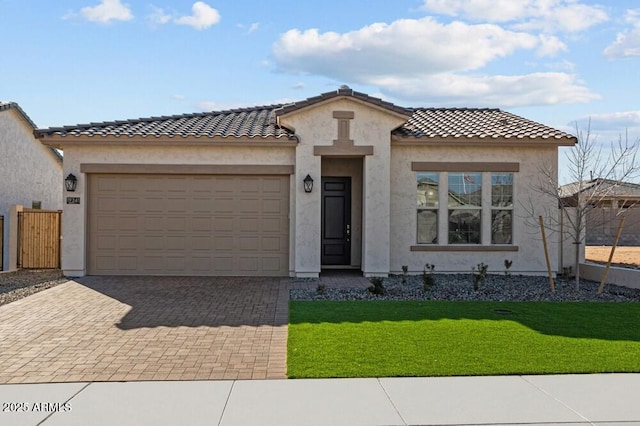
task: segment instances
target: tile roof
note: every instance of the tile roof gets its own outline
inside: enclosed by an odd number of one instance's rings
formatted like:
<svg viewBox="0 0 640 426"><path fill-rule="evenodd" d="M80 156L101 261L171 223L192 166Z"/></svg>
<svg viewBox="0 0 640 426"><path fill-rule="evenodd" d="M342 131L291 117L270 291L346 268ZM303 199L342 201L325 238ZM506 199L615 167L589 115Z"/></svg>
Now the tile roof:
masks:
<svg viewBox="0 0 640 426"><path fill-rule="evenodd" d="M446 108L403 108L342 86L340 89L294 103L237 109L224 111L199 113L77 125L35 130L37 136L75 136L132 137L137 136L144 137L265 138L288 139L294 136L292 131L277 125L277 117L337 97L350 97L408 117L408 121L401 127L392 132L396 138L469 138L564 139L575 142L575 137L561 131L498 109Z"/></svg>
<svg viewBox="0 0 640 426"><path fill-rule="evenodd" d="M261 138L274 137L278 138L290 136L291 132L276 125L275 110L282 105L272 105L261 107L237 109L217 112L188 114L96 123L40 129L35 132L39 136L48 135L71 136L112 136L119 137L123 136L162 137L235 137Z"/></svg>
<svg viewBox="0 0 640 426"><path fill-rule="evenodd" d="M405 125L395 131L394 135L407 138L493 138L515 138L567 139L571 140L576 138L564 132L498 109L480 108L415 108L412 116Z"/></svg>
<svg viewBox="0 0 640 426"><path fill-rule="evenodd" d="M587 192L590 196L593 191L599 197L640 197L640 184L629 182L621 182L613 180L601 178L591 179L580 182L574 182L560 186L559 191L559 196L563 198L574 196L580 192Z"/></svg>

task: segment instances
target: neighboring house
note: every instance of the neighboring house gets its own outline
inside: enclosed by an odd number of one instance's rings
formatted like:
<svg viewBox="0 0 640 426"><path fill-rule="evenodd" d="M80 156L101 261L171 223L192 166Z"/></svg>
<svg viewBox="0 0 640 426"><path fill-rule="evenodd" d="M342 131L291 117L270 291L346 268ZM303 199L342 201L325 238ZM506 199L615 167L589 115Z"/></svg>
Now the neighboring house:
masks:
<svg viewBox="0 0 640 426"><path fill-rule="evenodd" d="M3 216L2 263L1 271L15 269L17 250L16 241L10 241L10 211L12 205L21 205L28 209L38 203L42 209L57 210L62 209L62 158L56 150L41 143L33 134L36 126L18 104L0 102L0 216Z"/></svg>
<svg viewBox="0 0 640 426"><path fill-rule="evenodd" d="M64 150L65 172L78 176L78 190L65 196L79 197L79 204L65 204L63 227L63 270L70 276L118 274L165 275L262 275L316 277L324 268L354 268L370 276L401 272L404 264L414 273L422 271L426 263L435 264L437 272L468 272L480 262L488 263L490 271L504 271L504 259L513 260L513 273L546 274L543 244L530 236L540 231L528 228L519 200L532 201L543 213L552 203L529 189L543 165L557 167L558 147L575 145L576 137L497 109L403 108L344 87L297 103L214 112L100 123L37 130L37 135L47 145ZM554 265L558 264L558 243L549 246ZM307 176L313 180L313 189L304 186Z"/></svg>
<svg viewBox="0 0 640 426"><path fill-rule="evenodd" d="M576 182L561 186L560 193L564 204L570 207L576 205L579 193L581 197L581 202L586 203L593 208L587 211L586 218L585 241L587 245L610 245L614 242L619 222L624 215L625 221L618 245L635 246L640 246L640 184L628 182L620 182L608 179L596 178L588 181Z"/></svg>

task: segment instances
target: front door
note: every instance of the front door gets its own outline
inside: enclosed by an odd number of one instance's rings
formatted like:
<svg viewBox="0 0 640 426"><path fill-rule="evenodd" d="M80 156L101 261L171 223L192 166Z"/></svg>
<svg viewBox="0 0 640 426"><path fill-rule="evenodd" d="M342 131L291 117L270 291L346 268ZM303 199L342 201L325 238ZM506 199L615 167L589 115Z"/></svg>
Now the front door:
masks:
<svg viewBox="0 0 640 426"><path fill-rule="evenodd" d="M322 234L321 261L322 265L350 265L351 261L351 181L351 177L321 177L322 195L322 223L321 230Z"/></svg>

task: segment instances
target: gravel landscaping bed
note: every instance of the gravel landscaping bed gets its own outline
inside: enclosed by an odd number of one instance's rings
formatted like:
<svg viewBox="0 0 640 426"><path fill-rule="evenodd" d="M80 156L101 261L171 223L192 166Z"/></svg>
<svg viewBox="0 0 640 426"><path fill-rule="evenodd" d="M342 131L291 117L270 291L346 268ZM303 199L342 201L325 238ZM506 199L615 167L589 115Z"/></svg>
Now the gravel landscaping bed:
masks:
<svg viewBox="0 0 640 426"><path fill-rule="evenodd" d="M21 299L30 295L68 281L63 275L60 270L18 270L20 271L0 273L0 305L2 305Z"/></svg>
<svg viewBox="0 0 640 426"><path fill-rule="evenodd" d="M290 291L290 299L295 300L442 300L469 301L587 301L610 302L640 302L640 290L606 284L602 296L597 293L599 283L585 280L580 281L580 291L575 291L575 281L556 279L555 284L555 292L550 291L549 281L547 277L488 275L486 281L479 285L479 290L474 290L473 280L471 274L433 274L435 285L426 291L423 290L422 276L407 276L404 284L401 276L392 276L384 279L383 284L386 290L385 295L376 295L366 289L350 288L324 288L315 285L310 289L298 289Z"/></svg>

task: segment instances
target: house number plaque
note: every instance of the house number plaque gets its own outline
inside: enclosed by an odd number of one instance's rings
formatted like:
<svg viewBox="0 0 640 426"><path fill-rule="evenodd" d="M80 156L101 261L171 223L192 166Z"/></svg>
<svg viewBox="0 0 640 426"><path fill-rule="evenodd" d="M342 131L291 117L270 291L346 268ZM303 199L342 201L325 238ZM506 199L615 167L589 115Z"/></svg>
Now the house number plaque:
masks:
<svg viewBox="0 0 640 426"><path fill-rule="evenodd" d="M66 204L80 204L80 197L67 197L66 200Z"/></svg>

